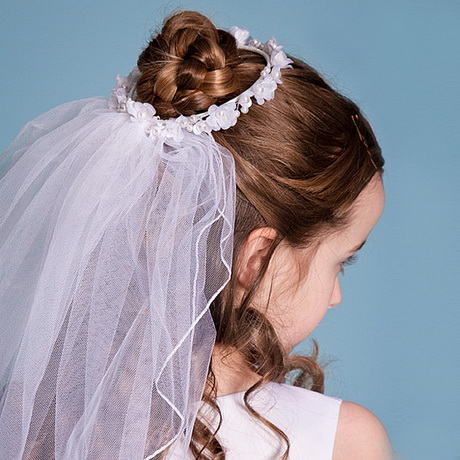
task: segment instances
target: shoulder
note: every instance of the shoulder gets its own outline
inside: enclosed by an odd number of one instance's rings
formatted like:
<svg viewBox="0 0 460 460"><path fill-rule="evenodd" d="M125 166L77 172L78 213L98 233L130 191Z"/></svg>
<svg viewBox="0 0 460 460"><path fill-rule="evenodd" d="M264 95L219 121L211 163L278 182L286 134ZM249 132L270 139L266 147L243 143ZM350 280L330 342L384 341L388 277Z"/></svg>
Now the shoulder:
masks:
<svg viewBox="0 0 460 460"><path fill-rule="evenodd" d="M393 459L391 445L385 429L380 421L371 411L360 405L352 402L343 401L340 408L333 454L333 460L344 460L352 458L356 460L363 460L371 458L375 460L389 460Z"/></svg>

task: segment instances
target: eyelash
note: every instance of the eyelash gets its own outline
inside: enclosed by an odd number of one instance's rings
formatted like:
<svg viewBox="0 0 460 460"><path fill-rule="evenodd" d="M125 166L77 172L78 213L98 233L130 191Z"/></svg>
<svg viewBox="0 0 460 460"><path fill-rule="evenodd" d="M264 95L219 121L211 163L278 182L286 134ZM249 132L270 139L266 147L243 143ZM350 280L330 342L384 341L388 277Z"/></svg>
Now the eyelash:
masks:
<svg viewBox="0 0 460 460"><path fill-rule="evenodd" d="M352 256L348 257L345 261L341 263L341 269L340 271L343 275L345 266L349 266L355 263L358 259L358 258L357 254L353 254Z"/></svg>

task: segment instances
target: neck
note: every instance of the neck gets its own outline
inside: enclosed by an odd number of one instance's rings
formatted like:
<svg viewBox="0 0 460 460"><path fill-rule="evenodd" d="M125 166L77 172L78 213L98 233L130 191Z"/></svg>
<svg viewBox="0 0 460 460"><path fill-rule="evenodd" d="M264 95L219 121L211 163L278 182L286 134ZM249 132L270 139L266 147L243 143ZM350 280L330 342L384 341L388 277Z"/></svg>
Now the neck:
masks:
<svg viewBox="0 0 460 460"><path fill-rule="evenodd" d="M212 356L212 369L216 378L217 390L217 396L221 396L238 392L245 391L260 380L260 376L252 370L240 352L229 347L225 347L216 343Z"/></svg>

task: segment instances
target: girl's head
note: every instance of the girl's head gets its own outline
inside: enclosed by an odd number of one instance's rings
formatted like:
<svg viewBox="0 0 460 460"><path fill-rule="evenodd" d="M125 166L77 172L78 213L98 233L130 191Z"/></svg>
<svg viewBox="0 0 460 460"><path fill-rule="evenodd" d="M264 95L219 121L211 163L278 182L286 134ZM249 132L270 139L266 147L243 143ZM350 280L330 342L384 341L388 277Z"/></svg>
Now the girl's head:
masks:
<svg viewBox="0 0 460 460"><path fill-rule="evenodd" d="M300 256L297 273L299 282L307 273L308 259L314 256L316 246L331 233L348 227L354 202L373 177L379 178L384 167L380 149L368 122L354 103L331 88L314 69L301 61L292 57L293 69L284 69L274 99L262 105L253 104L247 114L242 114L234 127L213 133L216 140L232 152L236 161L237 191L233 278L212 308L218 331L218 340L235 346L242 335L241 323L230 333L233 324L243 321L244 314L256 293L273 251L281 242ZM196 12L179 12L167 19L160 34L152 39L137 61L141 74L136 88L138 100L152 103L159 115L165 118L202 112L213 104L221 104L246 90L259 76L266 63L263 57L250 51L238 49L234 37L228 32L217 29L207 18ZM250 275L243 265L242 251L249 241L265 229L274 229L263 234L268 247L260 251L264 256L258 270ZM243 286L244 294L236 299Z"/></svg>
<svg viewBox="0 0 460 460"><path fill-rule="evenodd" d="M330 87L315 69L292 56L292 69L282 69L281 81L273 99L261 105L253 104L247 114L242 114L234 127L213 133L215 140L230 150L235 158L237 190L233 272L231 280L211 306L217 330L217 343L232 350L238 350L250 367L264 380L282 380L287 372L296 368L301 370L297 384L310 379L314 389L322 390L322 373L314 358L289 357L288 352L312 331L327 308L340 302L340 291L337 279L342 264L365 239L381 213L383 202L383 190L380 178L384 162L377 142L368 122L354 103ZM249 88L258 78L266 62L258 53L238 49L233 35L215 27L207 18L196 12L179 12L167 19L159 35L154 37L139 57L138 64L141 74L136 87L137 100L152 103L160 117L166 118L203 112L212 104L222 104Z"/></svg>

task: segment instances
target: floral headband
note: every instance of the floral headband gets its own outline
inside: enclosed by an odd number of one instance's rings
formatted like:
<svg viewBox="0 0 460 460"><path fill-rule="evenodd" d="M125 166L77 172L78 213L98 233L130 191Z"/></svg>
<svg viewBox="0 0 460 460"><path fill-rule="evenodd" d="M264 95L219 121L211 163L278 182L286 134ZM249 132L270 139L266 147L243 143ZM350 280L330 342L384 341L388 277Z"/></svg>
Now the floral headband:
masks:
<svg viewBox="0 0 460 460"><path fill-rule="evenodd" d="M175 142L181 142L183 138L183 130L199 135L203 133L227 129L235 125L241 113L247 113L252 104L253 97L259 105L274 98L274 91L281 82L281 69L290 68L292 62L282 50L282 46L277 43L273 37L264 44L255 39L249 40L250 34L248 30L234 26L230 29L230 33L235 37L238 48L253 51L263 56L267 63L257 79L252 86L234 98L220 105L213 104L204 112L188 116L183 115L165 120L156 115L156 110L151 104L134 101L131 97L134 91L136 82L139 76L139 71L136 66L127 77L118 75L116 85L112 92L112 97L109 102L109 108L130 114L132 121L140 123L144 126L145 134L149 137L158 137L171 139Z"/></svg>

